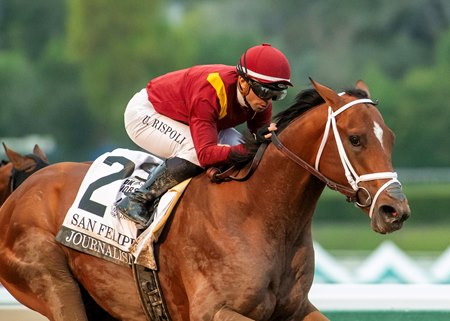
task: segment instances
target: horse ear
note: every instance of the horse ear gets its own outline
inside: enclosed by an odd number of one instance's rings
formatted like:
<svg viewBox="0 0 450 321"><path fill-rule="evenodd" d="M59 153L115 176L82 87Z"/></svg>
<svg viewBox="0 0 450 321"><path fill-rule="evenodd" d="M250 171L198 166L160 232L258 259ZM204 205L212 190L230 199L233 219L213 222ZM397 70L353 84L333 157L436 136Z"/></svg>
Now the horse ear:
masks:
<svg viewBox="0 0 450 321"><path fill-rule="evenodd" d="M329 106L334 107L338 107L342 105L342 100L340 96L333 90L317 82L310 78L309 78L312 84L319 94L325 101Z"/></svg>
<svg viewBox="0 0 450 321"><path fill-rule="evenodd" d="M356 83L355 88L362 90L367 93L369 99L370 97L371 99L371 95L369 89L367 85L364 81L360 80L359 79Z"/></svg>
<svg viewBox="0 0 450 321"><path fill-rule="evenodd" d="M48 163L48 160L45 153L44 152L36 143L33 150L33 154L37 156L42 160L47 163Z"/></svg>
<svg viewBox="0 0 450 321"><path fill-rule="evenodd" d="M17 170L24 170L30 166L30 164L29 166L31 160L14 151L10 149L3 143L4 148L7 156L10 161Z"/></svg>
<svg viewBox="0 0 450 321"><path fill-rule="evenodd" d="M2 142L3 148L4 146L5 153L9 160L10 162L12 158L13 158L13 159L17 157L18 153L8 148L4 142Z"/></svg>

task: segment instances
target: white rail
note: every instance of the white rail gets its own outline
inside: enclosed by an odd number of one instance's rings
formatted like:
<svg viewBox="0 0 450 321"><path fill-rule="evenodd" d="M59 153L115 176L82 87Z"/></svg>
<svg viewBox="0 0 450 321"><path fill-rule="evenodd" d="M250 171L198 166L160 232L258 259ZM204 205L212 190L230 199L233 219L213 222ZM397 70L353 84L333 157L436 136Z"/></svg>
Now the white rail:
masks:
<svg viewBox="0 0 450 321"><path fill-rule="evenodd" d="M369 310L384 311L388 310L429 311L449 311L449 321L450 319L450 284L347 284L314 284L310 292L309 297L312 303L320 310L326 311L349 310L353 311L358 310Z"/></svg>

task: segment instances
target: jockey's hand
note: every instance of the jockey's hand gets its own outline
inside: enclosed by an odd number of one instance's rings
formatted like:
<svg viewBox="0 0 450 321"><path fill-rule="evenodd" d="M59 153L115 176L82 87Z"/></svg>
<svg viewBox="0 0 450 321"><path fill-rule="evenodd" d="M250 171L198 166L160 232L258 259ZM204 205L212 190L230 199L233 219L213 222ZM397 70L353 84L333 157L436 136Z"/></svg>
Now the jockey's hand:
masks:
<svg viewBox="0 0 450 321"><path fill-rule="evenodd" d="M278 130L275 123L271 123L268 127L265 126L258 129L256 133L254 134L255 140L259 143L270 143L272 134L271 132Z"/></svg>

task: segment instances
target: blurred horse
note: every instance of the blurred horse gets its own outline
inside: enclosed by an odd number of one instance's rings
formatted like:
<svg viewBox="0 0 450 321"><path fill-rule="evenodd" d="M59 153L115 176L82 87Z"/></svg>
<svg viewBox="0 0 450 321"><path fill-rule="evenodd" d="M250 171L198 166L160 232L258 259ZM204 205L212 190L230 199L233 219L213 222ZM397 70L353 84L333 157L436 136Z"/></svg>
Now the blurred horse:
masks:
<svg viewBox="0 0 450 321"><path fill-rule="evenodd" d="M8 160L2 160L0 168L0 207L10 194L28 177L40 169L48 165L48 160L45 154L37 144L33 147L33 153L24 156L10 149L4 144L3 144Z"/></svg>
<svg viewBox="0 0 450 321"><path fill-rule="evenodd" d="M49 162L44 152L37 144L34 146L32 154L22 155L9 148L4 143L3 146L8 160L2 160L0 164L0 206L3 204L10 194L30 176L39 170L49 165ZM80 286L83 302L90 320L101 320L106 321L115 319L108 315L92 298L82 286Z"/></svg>
<svg viewBox="0 0 450 321"><path fill-rule="evenodd" d="M311 80L314 88L300 93L293 105L277 116L278 129L253 175L244 182L232 181L213 185L205 173L193 178L179 202L160 239L156 251L161 287L172 320L211 320L215 321L286 320L320 321L329 320L307 299L314 273L314 253L311 232L312 217L321 193L327 185L343 194L369 216L373 230L380 233L388 233L399 229L411 213L391 163L394 135L384 122L373 101L369 99L367 86L362 82L357 83L356 88L341 94ZM135 285L131 269L65 247L55 241L55 237L89 167L86 163L60 163L49 166L27 179L8 199L0 211L0 281L18 301L54 321L87 319L80 291L80 283L98 304L113 317L122 320L146 320Z"/></svg>

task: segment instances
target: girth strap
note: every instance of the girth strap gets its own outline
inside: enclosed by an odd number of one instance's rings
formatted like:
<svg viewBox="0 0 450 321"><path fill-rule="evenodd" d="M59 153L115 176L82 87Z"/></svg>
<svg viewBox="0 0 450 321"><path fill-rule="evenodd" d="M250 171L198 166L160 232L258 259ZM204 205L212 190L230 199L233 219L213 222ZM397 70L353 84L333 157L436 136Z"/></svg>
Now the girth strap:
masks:
<svg viewBox="0 0 450 321"><path fill-rule="evenodd" d="M133 273L137 286L141 301L142 306L147 319L150 321L171 321L171 320L163 295L158 278L157 271L152 270L140 265L133 263L132 266Z"/></svg>

